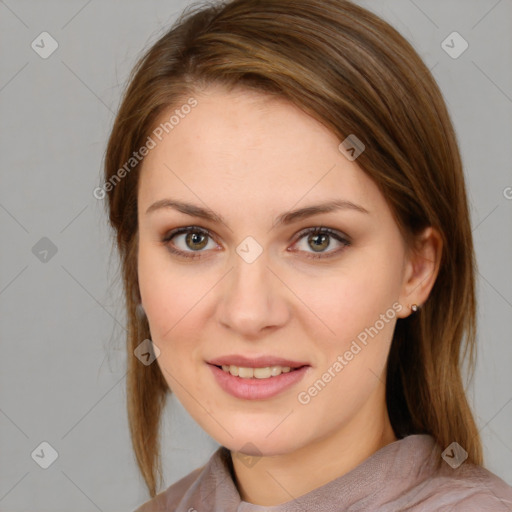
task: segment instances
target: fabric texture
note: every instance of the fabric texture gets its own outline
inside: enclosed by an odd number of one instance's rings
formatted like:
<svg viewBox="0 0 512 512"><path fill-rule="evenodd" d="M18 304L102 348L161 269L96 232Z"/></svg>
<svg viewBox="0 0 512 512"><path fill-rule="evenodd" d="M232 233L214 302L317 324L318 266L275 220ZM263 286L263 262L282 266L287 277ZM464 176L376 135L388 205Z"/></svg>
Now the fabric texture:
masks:
<svg viewBox="0 0 512 512"><path fill-rule="evenodd" d="M442 459L442 451L432 436L425 434L411 435L384 446L346 474L293 500L274 506L260 506L242 501L232 475L233 467L229 450L222 446L215 451L205 466L192 472L133 512L312 512L377 512L480 512L485 511L512 512L512 487L484 467L464 462L455 469Z"/></svg>

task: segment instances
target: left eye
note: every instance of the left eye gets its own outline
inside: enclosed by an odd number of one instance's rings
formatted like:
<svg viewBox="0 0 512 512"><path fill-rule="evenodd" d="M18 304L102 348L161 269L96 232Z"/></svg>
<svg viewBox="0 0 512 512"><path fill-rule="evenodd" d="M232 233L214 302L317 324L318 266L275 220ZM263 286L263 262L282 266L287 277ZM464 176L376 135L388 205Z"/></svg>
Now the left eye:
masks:
<svg viewBox="0 0 512 512"><path fill-rule="evenodd" d="M329 228L317 227L313 228L309 228L298 234L298 241L299 241L305 238L308 245L308 247L314 247L313 252L318 254L308 254L308 257L316 258L329 257L340 252L344 248L350 245L349 240L345 238L342 234ZM330 239L334 239L341 245L341 249L330 251L327 254L325 250L332 245ZM308 244L313 243L313 246Z"/></svg>
<svg viewBox="0 0 512 512"><path fill-rule="evenodd" d="M179 228L166 235L162 241L171 253L188 258L194 258L201 257L201 253L207 247L209 238L212 239L211 234L205 229L193 226ZM306 229L299 233L293 245L297 245L298 242L305 238L309 248L313 248L312 254L306 250L299 250L299 252L307 252L307 257L316 258L326 258L338 253L351 244L342 234L329 228L317 227ZM338 250L325 252L331 245L331 239L335 239L342 247ZM179 239L180 236L184 236L185 248L177 248L177 241L169 242Z"/></svg>

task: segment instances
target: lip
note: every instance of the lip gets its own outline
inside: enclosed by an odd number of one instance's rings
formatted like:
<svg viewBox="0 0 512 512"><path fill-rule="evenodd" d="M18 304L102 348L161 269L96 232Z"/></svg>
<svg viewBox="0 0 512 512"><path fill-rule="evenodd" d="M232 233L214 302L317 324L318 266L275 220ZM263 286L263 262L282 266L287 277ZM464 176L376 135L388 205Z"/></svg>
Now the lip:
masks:
<svg viewBox="0 0 512 512"><path fill-rule="evenodd" d="M270 377L265 379L249 378L242 378L231 374L212 364L208 364L219 386L227 393L237 398L247 400L261 400L271 398L290 388L304 378L305 374L311 369L311 366L307 365L275 377Z"/></svg>
<svg viewBox="0 0 512 512"><path fill-rule="evenodd" d="M208 364L217 366L228 365L233 365L241 367L256 368L260 368L272 366L288 366L291 368L299 368L303 366L309 366L308 362L301 362L289 360L280 357L268 356L267 355L251 358L244 356L235 354L224 356L207 361Z"/></svg>

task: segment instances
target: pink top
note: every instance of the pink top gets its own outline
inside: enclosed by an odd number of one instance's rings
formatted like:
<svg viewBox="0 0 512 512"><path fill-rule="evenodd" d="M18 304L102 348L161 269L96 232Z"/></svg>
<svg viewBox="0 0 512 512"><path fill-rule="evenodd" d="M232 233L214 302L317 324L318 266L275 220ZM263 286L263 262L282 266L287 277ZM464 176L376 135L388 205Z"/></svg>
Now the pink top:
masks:
<svg viewBox="0 0 512 512"><path fill-rule="evenodd" d="M295 512L360 512L480 512L485 511L512 512L512 487L483 467L464 462L455 469L441 457L442 451L429 434L409 435L383 447L346 474L291 501L270 507L259 506L241 500L233 478L230 450L222 446L217 449L203 468L198 468L140 507L133 512Z"/></svg>

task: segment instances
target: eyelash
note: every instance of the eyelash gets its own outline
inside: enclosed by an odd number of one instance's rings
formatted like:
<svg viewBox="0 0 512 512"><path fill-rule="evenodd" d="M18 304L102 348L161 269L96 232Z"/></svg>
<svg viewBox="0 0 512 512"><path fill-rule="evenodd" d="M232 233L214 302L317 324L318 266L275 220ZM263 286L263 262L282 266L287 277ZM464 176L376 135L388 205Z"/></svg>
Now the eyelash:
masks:
<svg viewBox="0 0 512 512"><path fill-rule="evenodd" d="M330 236L343 244L343 248L325 253L320 253L316 254L308 253L306 257L314 259L323 259L332 257L340 253L347 247L351 245L350 241L341 235L338 231L323 227L315 227L302 230L297 236L294 245L304 237L311 234L325 234ZM208 230L195 226L188 226L186 227L178 228L165 235L162 242L171 253L190 259L194 259L202 257L200 253L205 251L182 251L172 247L169 243L173 238L181 234L198 233L209 237L212 239L214 238Z"/></svg>

